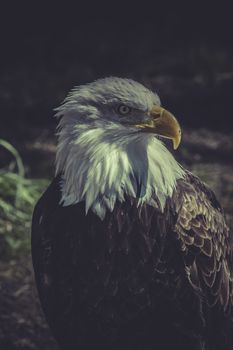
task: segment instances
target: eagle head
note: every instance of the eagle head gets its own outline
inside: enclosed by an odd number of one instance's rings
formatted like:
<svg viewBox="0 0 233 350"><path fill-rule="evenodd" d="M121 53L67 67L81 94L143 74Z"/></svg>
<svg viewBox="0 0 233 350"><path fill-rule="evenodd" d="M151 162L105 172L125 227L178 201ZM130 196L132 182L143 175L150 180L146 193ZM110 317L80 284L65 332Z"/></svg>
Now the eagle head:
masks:
<svg viewBox="0 0 233 350"><path fill-rule="evenodd" d="M107 209L113 210L116 201L124 201L126 196L137 198L139 203L147 202L148 204L155 205L161 204L162 209L167 197L171 195L177 179L183 176L183 171L170 153L162 143L161 138L172 139L174 150L179 146L181 139L181 130L178 122L172 114L161 106L160 100L157 94L151 91L141 84L130 79L111 77L100 79L88 84L76 87L71 91L61 106L56 109L56 116L60 118L58 129L58 145L56 161L56 172L62 176L62 205L70 205L85 200L87 212L90 207L100 218L104 217Z"/></svg>
<svg viewBox="0 0 233 350"><path fill-rule="evenodd" d="M90 128L102 127L107 128L115 124L117 128L121 128L135 132L141 132L152 133L172 140L174 149L178 148L181 138L181 130L178 122L172 114L162 107L158 95L145 87L141 84L130 79L110 77L111 78L100 79L92 83L74 88L65 100L63 105L57 109L57 116L64 116L64 123L68 117L75 117L75 123L85 124Z"/></svg>

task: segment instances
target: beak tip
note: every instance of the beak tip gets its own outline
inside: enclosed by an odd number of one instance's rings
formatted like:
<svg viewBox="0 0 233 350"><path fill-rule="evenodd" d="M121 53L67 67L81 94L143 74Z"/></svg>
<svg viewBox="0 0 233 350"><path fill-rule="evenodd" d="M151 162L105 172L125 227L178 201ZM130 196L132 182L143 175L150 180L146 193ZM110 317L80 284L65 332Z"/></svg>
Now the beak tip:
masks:
<svg viewBox="0 0 233 350"><path fill-rule="evenodd" d="M172 139L173 143L173 149L176 150L177 150L180 144L181 140L181 134L179 131L179 135L176 137L175 137Z"/></svg>

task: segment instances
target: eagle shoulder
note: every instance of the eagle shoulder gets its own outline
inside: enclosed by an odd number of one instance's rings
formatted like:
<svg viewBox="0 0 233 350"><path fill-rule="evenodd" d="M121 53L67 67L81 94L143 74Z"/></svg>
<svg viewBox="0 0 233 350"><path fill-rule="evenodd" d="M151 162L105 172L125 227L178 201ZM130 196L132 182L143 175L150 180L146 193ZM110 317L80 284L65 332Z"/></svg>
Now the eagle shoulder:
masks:
<svg viewBox="0 0 233 350"><path fill-rule="evenodd" d="M186 271L189 281L195 290L205 298L209 306L219 305L225 314L229 314L233 317L232 307L233 305L233 287L232 258L232 246L229 228L226 223L223 211L213 192L199 179L188 171L185 179L178 181L177 188L173 198L174 210L177 216L175 227L175 231L180 244L186 266Z"/></svg>

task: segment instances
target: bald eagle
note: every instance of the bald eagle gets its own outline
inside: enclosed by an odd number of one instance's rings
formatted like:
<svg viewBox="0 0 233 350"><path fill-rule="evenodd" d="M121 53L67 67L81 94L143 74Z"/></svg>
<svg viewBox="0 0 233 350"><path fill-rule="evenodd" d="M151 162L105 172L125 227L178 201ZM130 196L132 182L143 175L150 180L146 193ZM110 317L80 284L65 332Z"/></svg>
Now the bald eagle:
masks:
<svg viewBox="0 0 233 350"><path fill-rule="evenodd" d="M176 161L163 142L164 138L171 139L176 150L181 140L181 130L177 119L168 111L161 107L159 96L134 80L110 77L74 88L60 107L56 109L56 115L59 119L55 177L35 207L32 226L32 255L36 281L42 306L52 332L63 350L103 349L114 350L146 349L233 350L233 325L233 280L230 233L225 221L222 209L213 192L198 178L186 170Z"/></svg>

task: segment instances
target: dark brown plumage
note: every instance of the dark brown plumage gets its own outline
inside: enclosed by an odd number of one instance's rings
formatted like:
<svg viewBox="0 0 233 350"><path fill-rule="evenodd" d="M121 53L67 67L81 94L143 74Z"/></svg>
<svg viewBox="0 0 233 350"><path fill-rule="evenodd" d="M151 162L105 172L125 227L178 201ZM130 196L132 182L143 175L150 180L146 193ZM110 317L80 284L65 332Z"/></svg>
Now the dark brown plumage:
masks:
<svg viewBox="0 0 233 350"><path fill-rule="evenodd" d="M84 202L66 207L59 205L61 197L59 176L54 180L38 203L34 211L32 231L32 257L39 294L46 317L53 333L63 349L69 350L80 349L180 349L233 350L233 325L232 321L233 291L231 245L229 233L221 208L213 193L197 178L187 172L185 178L178 181L172 198L168 198L163 212L148 205L137 207L136 199L128 198L125 202L116 204L112 213L108 212L103 222L90 210L86 216Z"/></svg>

